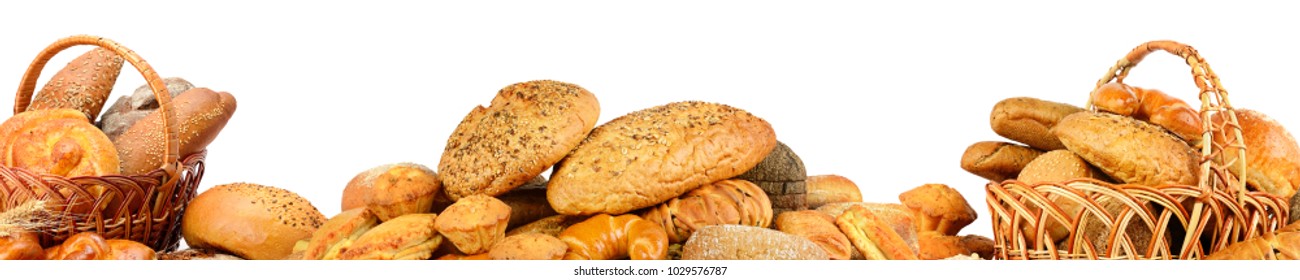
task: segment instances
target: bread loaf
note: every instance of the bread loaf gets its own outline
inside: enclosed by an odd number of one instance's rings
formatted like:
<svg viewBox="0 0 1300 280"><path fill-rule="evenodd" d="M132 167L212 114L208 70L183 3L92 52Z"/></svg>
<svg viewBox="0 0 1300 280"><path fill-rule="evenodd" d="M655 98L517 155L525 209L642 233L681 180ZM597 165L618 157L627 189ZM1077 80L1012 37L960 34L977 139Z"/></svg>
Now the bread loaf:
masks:
<svg viewBox="0 0 1300 280"><path fill-rule="evenodd" d="M244 259L273 260L282 259L291 253L295 244L300 240L309 238L322 224L326 219L310 202L295 193L275 187L246 183L234 183L215 186L201 193L190 202L182 219L181 228L183 236L189 246L195 248L208 248L231 253Z"/></svg>
<svg viewBox="0 0 1300 280"><path fill-rule="evenodd" d="M447 142L438 167L441 173L446 194L453 200L476 194L495 197L519 186L542 173L562 159L579 144L593 128L599 116L600 108L595 96L585 89L576 85L562 82L542 80L513 84L499 91L489 107L478 106L468 114L456 128Z"/></svg>
<svg viewBox="0 0 1300 280"><path fill-rule="evenodd" d="M103 114L96 124L111 139L116 139L132 125L152 112L158 109L159 105L150 87L146 84L136 88L133 94L129 96L123 96L116 100ZM181 78L171 77L163 80L172 100L179 94L194 88L193 84Z"/></svg>
<svg viewBox="0 0 1300 280"><path fill-rule="evenodd" d="M1127 183L1151 186L1168 184L1195 185L1199 155L1185 142L1154 125L1131 118L1108 113L1083 112L1063 118L1052 131L1066 147L1112 178Z"/></svg>
<svg viewBox="0 0 1300 280"><path fill-rule="evenodd" d="M668 238L663 229L657 225L632 214L613 216L606 214L599 214L584 221L575 224L567 228L559 234L558 238L565 242L569 248L564 259L569 260L613 260L629 258L633 260L664 260L667 256Z"/></svg>
<svg viewBox="0 0 1300 280"><path fill-rule="evenodd" d="M999 182L1017 177L1024 167L1044 152L1036 149L1011 143L995 141L981 141L968 146L963 155L961 162L962 169L991 181Z"/></svg>
<svg viewBox="0 0 1300 280"><path fill-rule="evenodd" d="M805 238L770 229L743 225L710 225L700 229L682 247L681 260L827 260L828 256L824 250L813 242Z"/></svg>
<svg viewBox="0 0 1300 280"><path fill-rule="evenodd" d="M184 157L203 150L212 142L234 114L237 103L231 94L224 92L215 92L206 88L195 88L178 95L172 102L176 119L171 121L178 123L179 156ZM162 111L155 111L134 124L113 141L119 154L123 174L136 175L159 169L163 166L163 157L166 153L165 146L168 140L164 132Z"/></svg>
<svg viewBox="0 0 1300 280"><path fill-rule="evenodd" d="M1070 114L1083 111L1080 107L1068 104L1049 101L1028 97L1007 98L995 104L990 117L991 126L994 132L999 135L1037 149L1047 151L1061 149L1065 147L1050 131L1061 119Z"/></svg>
<svg viewBox="0 0 1300 280"><path fill-rule="evenodd" d="M86 115L88 119L93 120L99 115L112 90L124 63L124 59L112 51L101 48L95 48L76 58L51 78L46 84L33 98L27 110L60 109L74 109Z"/></svg>
<svg viewBox="0 0 1300 280"><path fill-rule="evenodd" d="M537 220L546 217L552 216L557 214L546 199L546 190L543 188L536 188L520 187L504 194L497 198L510 207L511 211L510 219L507 228L512 229Z"/></svg>
<svg viewBox="0 0 1300 280"><path fill-rule="evenodd" d="M722 104L699 102L677 102L634 112L600 125L557 166L547 187L548 200L558 213L568 215L588 215L598 213L620 214L662 203L705 184L737 176L751 169L770 153L776 144L776 136L769 123L742 110Z"/></svg>
<svg viewBox="0 0 1300 280"><path fill-rule="evenodd" d="M777 230L806 238L815 243L825 251L831 260L846 260L851 258L851 252L855 249L847 237L843 234L835 223L835 218L824 213L813 210L803 210L799 211L791 211L780 214L776 218L775 226Z"/></svg>
<svg viewBox="0 0 1300 280"><path fill-rule="evenodd" d="M862 196L859 187L852 181L845 177L839 175L830 174L824 175L809 176L806 181L807 187L807 203L809 208L815 209L824 205L832 203L851 202L862 202Z"/></svg>
<svg viewBox="0 0 1300 280"><path fill-rule="evenodd" d="M678 198L673 199L646 210L641 216L647 220L660 226L668 233L670 243L684 243L696 229L709 225L726 224L734 224L764 227L768 227L772 224L773 208L763 191L754 184L744 180L733 179L716 182L693 190Z"/></svg>
<svg viewBox="0 0 1300 280"><path fill-rule="evenodd" d="M772 204L773 212L777 214L787 211L795 211L808 209L806 195L807 191L806 186L807 176L805 167L801 159L784 143L778 141L774 149L761 161L756 166L735 178L745 180L755 184L766 193Z"/></svg>
<svg viewBox="0 0 1300 280"><path fill-rule="evenodd" d="M1247 109L1235 109L1238 123L1241 127L1242 138L1245 148L1246 174L1236 174L1245 179L1247 185L1253 189L1286 198L1293 196L1300 184L1300 147L1293 136L1275 120L1260 112ZM1231 144L1237 137L1225 129L1216 132L1213 138L1215 146L1222 147L1223 162L1236 161L1242 148ZM1226 121L1223 116L1216 114L1211 121L1220 127L1226 127ZM1232 172L1237 172L1237 168L1227 168Z"/></svg>

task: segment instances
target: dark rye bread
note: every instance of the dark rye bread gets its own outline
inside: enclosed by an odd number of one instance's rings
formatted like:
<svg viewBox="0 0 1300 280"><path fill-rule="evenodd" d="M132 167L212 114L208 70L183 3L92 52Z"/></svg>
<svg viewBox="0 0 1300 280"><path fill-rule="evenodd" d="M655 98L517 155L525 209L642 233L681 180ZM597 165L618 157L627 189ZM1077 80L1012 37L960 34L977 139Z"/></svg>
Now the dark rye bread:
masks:
<svg viewBox="0 0 1300 280"><path fill-rule="evenodd" d="M776 135L768 122L743 110L721 104L689 101L671 103L634 112L612 120L598 127L566 158L557 166L547 187L548 200L557 213L568 215L587 215L599 213L620 214L655 205L679 196L702 185L737 176L753 168L776 147Z"/></svg>
<svg viewBox="0 0 1300 280"><path fill-rule="evenodd" d="M452 201L475 194L497 196L515 188L536 177L558 162L585 138L595 125L600 113L598 101L592 93L577 85L556 81L541 80L513 84L501 89L488 107L476 106L460 123L449 137L438 166L445 192Z"/></svg>
<svg viewBox="0 0 1300 280"><path fill-rule="evenodd" d="M806 183L807 175L805 166L800 157L796 154L784 143L777 141L776 147L755 167L735 178L749 181L760 187L772 200L772 207L777 214L787 211L795 211L809 209L806 200Z"/></svg>

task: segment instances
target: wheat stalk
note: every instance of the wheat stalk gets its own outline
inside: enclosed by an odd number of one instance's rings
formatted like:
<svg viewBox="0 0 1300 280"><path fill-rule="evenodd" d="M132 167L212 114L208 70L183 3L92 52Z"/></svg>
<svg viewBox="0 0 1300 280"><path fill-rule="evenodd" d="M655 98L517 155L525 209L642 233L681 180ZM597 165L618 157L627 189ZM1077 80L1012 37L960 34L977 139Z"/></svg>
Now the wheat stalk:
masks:
<svg viewBox="0 0 1300 280"><path fill-rule="evenodd" d="M30 200L16 207L0 212L0 237L4 237L24 231L40 231L57 225L57 221L52 217L51 213L46 207L46 201L42 200Z"/></svg>

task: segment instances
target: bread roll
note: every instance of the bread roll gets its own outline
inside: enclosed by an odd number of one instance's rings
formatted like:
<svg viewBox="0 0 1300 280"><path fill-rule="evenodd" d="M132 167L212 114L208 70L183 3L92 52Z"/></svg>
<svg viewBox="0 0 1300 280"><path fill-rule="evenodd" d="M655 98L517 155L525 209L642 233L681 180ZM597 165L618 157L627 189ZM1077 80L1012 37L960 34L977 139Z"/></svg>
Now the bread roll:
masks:
<svg viewBox="0 0 1300 280"><path fill-rule="evenodd" d="M742 110L720 104L700 102L677 102L634 112L610 121L598 127L557 166L548 185L548 200L558 213L568 215L586 215L598 213L620 214L662 203L705 184L737 176L751 169L770 153L776 144L776 136L769 123Z"/></svg>
<svg viewBox="0 0 1300 280"><path fill-rule="evenodd" d="M1052 131L1070 151L1074 152L1112 178L1126 183L1150 186L1170 184L1187 185L1195 185L1197 172L1199 155L1185 142L1154 125L1131 118L1108 113L1084 112L1063 118Z"/></svg>
<svg viewBox="0 0 1300 280"><path fill-rule="evenodd" d="M121 239L110 239L105 241L111 250L107 259L116 260L153 260L157 259L157 252L148 246L136 241Z"/></svg>
<svg viewBox="0 0 1300 280"><path fill-rule="evenodd" d="M438 215L426 213L417 213L400 216L384 222L365 232L343 250L339 255L339 259L346 260L422 260L429 259L442 241L444 236L438 234L434 227Z"/></svg>
<svg viewBox="0 0 1300 280"><path fill-rule="evenodd" d="M55 74L33 98L27 110L60 109L74 109L86 115L88 119L93 120L97 118L109 96L120 73L125 60L113 51L102 48L95 48L76 58L61 70Z"/></svg>
<svg viewBox="0 0 1300 280"><path fill-rule="evenodd" d="M554 81L542 80L513 84L499 91L489 107L478 106L468 114L457 127L447 142L438 167L441 173L446 193L453 201L475 194L498 196L536 177L565 157L591 131L599 117L600 109L595 96L582 87L573 84Z"/></svg>
<svg viewBox="0 0 1300 280"><path fill-rule="evenodd" d="M670 243L684 243L696 229L709 225L726 224L735 224L762 227L768 227L772 224L773 209L764 192L751 182L738 179L730 179L717 182L695 189L678 198L673 199L646 210L641 216L647 220L658 225L668 233Z"/></svg>
<svg viewBox="0 0 1300 280"><path fill-rule="evenodd" d="M1018 180L1026 184L1054 183L1083 178L1091 178L1109 182L1105 175L1073 152L1066 150L1055 150L1041 155L1028 164L1020 174ZM1050 218L1046 223L1049 233L1052 237L1053 242L1057 242L1068 236L1069 232L1064 226ZM1068 200L1060 199L1053 193L1046 196L1051 200L1068 215L1079 212L1080 208L1078 204ZM1034 224L1024 223L1026 232L1035 232L1030 228ZM1036 210L1036 206L1030 208Z"/></svg>
<svg viewBox="0 0 1300 280"><path fill-rule="evenodd" d="M815 243L825 251L831 260L846 260L851 258L851 252L855 250L848 238L843 234L835 223L835 218L824 213L813 210L802 210L785 212L777 216L775 222L775 228L780 231L806 238Z"/></svg>
<svg viewBox="0 0 1300 280"><path fill-rule="evenodd" d="M567 228L559 234L558 238L565 242L569 248L564 258L566 260L615 260L629 258L633 260L663 260L667 258L668 237L662 228L635 215L627 214L616 216L611 216L607 214L599 214L584 221L575 224Z"/></svg>
<svg viewBox="0 0 1300 280"><path fill-rule="evenodd" d="M510 207L511 211L510 219L507 228L512 229L537 220L546 217L552 216L557 214L546 199L546 190L543 188L530 188L520 187L504 194L497 198Z"/></svg>
<svg viewBox="0 0 1300 280"><path fill-rule="evenodd" d="M999 182L1017 177L1024 167L1044 152L1036 149L1011 143L994 141L982 141L968 146L963 155L961 162L962 169L991 181Z"/></svg>
<svg viewBox="0 0 1300 280"><path fill-rule="evenodd" d="M899 195L899 200L912 211L917 227L918 232L936 231L943 235L956 235L961 229L970 224L977 218L977 214L962 195L954 189L942 184L925 184Z"/></svg>
<svg viewBox="0 0 1300 280"><path fill-rule="evenodd" d="M711 225L699 229L682 247L682 260L825 260L829 259L825 251L815 243L805 238L775 230L757 227L740 225Z"/></svg>
<svg viewBox="0 0 1300 280"><path fill-rule="evenodd" d="M372 168L357 175L344 189L344 203L356 203L359 195L361 201L382 221L406 214L423 213L429 213L434 202L435 196L440 194L442 186L437 173L423 165L412 163L387 164ZM344 205L345 210L350 208L355 205Z"/></svg>
<svg viewBox="0 0 1300 280"><path fill-rule="evenodd" d="M1247 185L1253 189L1286 198L1293 196L1300 184L1300 147L1293 136L1275 120L1260 112L1247 109L1236 109L1237 122L1241 125L1242 142L1245 146L1246 174L1239 176L1244 178ZM1236 160L1241 149L1229 144L1237 137L1227 132L1226 128L1213 135L1215 146L1222 147L1223 162L1231 162ZM1217 126L1224 127L1226 122L1221 115L1216 115L1211 119ZM1228 168L1233 172L1237 172L1236 168Z"/></svg>
<svg viewBox="0 0 1300 280"><path fill-rule="evenodd" d="M484 195L473 195L458 200L439 215L435 226L436 230L444 236L462 252L469 254L477 254L486 252L491 246L504 237L511 212L510 207L498 199Z"/></svg>
<svg viewBox="0 0 1300 280"><path fill-rule="evenodd" d="M69 237L63 243L47 250L46 259L49 260L112 260L111 248L103 237L97 233L93 232L80 232Z"/></svg>
<svg viewBox="0 0 1300 280"><path fill-rule="evenodd" d="M988 260L992 260L995 250L995 244L993 240L987 237L976 235L966 235L961 237L961 242L966 249L975 254L980 258Z"/></svg>
<svg viewBox="0 0 1300 280"><path fill-rule="evenodd" d="M531 233L509 236L503 239L492 247L487 253L490 258L494 260L562 260L568 249L568 245L564 242L556 237L549 235L537 233Z"/></svg>
<svg viewBox="0 0 1300 280"><path fill-rule="evenodd" d="M114 146L103 133L93 126L82 112L71 109L47 109L21 112L0 124L0 157L0 161L6 166L26 169L41 174L51 174L66 177L111 175L119 173L119 164L113 161L118 157Z"/></svg>
<svg viewBox="0 0 1300 280"><path fill-rule="evenodd" d="M40 260L45 259L46 254L40 243L39 237L36 233L30 232L14 232L0 231L0 260Z"/></svg>
<svg viewBox="0 0 1300 280"><path fill-rule="evenodd" d="M358 207L339 213L322 224L317 230L313 232L303 253L302 259L317 260L338 259L340 254L359 237L379 224L379 219L368 209L364 207Z"/></svg>
<svg viewBox="0 0 1300 280"><path fill-rule="evenodd" d="M835 223L861 254L868 260L917 260L917 252L908 244L904 240L893 227L875 213L860 205L853 205L836 219Z"/></svg>
<svg viewBox="0 0 1300 280"><path fill-rule="evenodd" d="M152 112L158 109L159 105L149 85L145 84L135 89L134 93L129 96L123 96L118 99L103 114L101 118L96 124L111 139L115 139L132 125ZM193 84L179 77L171 77L162 79L171 97L173 100L179 94L194 88Z"/></svg>
<svg viewBox="0 0 1300 280"><path fill-rule="evenodd" d="M853 202L862 202L862 196L859 187L852 181L845 177L839 175L829 174L823 175L809 176L806 181L807 185L807 203L809 208L814 209L830 203Z"/></svg>
<svg viewBox="0 0 1300 280"><path fill-rule="evenodd" d="M326 219L310 202L295 193L278 188L247 183L235 183L214 186L195 197L190 203L182 219L181 229L188 246L195 248L209 248L231 253L244 259L265 260L282 259L291 253L296 242L310 237Z"/></svg>
<svg viewBox="0 0 1300 280"><path fill-rule="evenodd" d="M563 230L576 223L584 221L591 217L582 216L552 215L548 217L542 218L530 223L512 229L507 232L506 236L530 233L539 233L554 236L558 236Z"/></svg>
<svg viewBox="0 0 1300 280"><path fill-rule="evenodd" d="M205 149L216 137L234 114L237 105L233 96L226 92L215 92L206 88L195 88L177 95L171 102L176 119L170 121L177 122L177 130L179 154L182 158ZM134 124L113 141L119 155L123 174L136 175L159 169L163 164L163 157L167 152L164 147L168 140L163 131L163 116L161 111L154 111Z"/></svg>
<svg viewBox="0 0 1300 280"><path fill-rule="evenodd" d="M1016 97L1003 100L994 105L990 118L991 125L994 132L999 135L1024 144L1039 150L1054 150L1066 148L1057 137L1049 131L1065 116L1084 110L1081 108L1073 105L1026 97Z"/></svg>
<svg viewBox="0 0 1300 280"><path fill-rule="evenodd" d="M765 192L769 198L779 197L779 200L772 200L773 212L778 214L782 212L804 210L808 209L806 195L807 191L806 186L807 175L805 167L801 159L784 143L777 140L777 144L768 155L753 168L734 178L752 182Z"/></svg>

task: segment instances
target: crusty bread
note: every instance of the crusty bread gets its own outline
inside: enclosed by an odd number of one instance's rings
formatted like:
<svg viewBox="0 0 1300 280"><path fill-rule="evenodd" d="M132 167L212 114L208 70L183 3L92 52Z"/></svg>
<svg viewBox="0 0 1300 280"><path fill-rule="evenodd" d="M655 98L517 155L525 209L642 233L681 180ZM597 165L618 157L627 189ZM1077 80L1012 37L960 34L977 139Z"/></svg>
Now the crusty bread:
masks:
<svg viewBox="0 0 1300 280"><path fill-rule="evenodd" d="M36 110L60 108L73 109L84 113L89 119L94 120L99 115L113 88L124 64L125 60L114 52L103 48L96 48L83 54L72 61L60 71L56 73L32 99L27 110Z"/></svg>
<svg viewBox="0 0 1300 280"><path fill-rule="evenodd" d="M1236 109L1237 120L1241 127L1242 139L1245 146L1246 174L1238 176L1244 177L1247 185L1256 190L1265 192L1285 198L1291 197L1300 186L1300 147L1293 136L1275 120L1260 112L1247 109ZM1231 130L1224 130L1215 134L1213 138L1216 146L1223 147L1224 162L1229 162L1237 159L1241 148L1228 144L1237 137L1226 132ZM1222 126L1226 122L1222 116L1216 114L1212 119L1215 124ZM1229 168L1233 172L1237 172L1236 168Z"/></svg>
<svg viewBox="0 0 1300 280"><path fill-rule="evenodd" d="M122 133L139 120L158 109L159 105L149 85L145 84L135 89L133 95L119 97L103 114L96 124L111 139L115 139ZM194 88L193 84L183 78L174 77L162 79L172 100L181 93Z"/></svg>
<svg viewBox="0 0 1300 280"><path fill-rule="evenodd" d="M1054 183L1083 178L1091 178L1105 181L1109 181L1106 175L1089 164L1085 160L1069 150L1055 150L1041 155L1025 166L1019 176L1018 180L1026 184ZM1045 224L1053 241L1060 241L1068 235L1068 229L1050 218ZM1056 194L1047 194L1048 198L1053 200L1055 204L1069 215L1079 210L1079 204L1063 199L1058 199ZM1029 230L1033 223L1024 223L1025 230ZM1038 209L1032 205L1030 209Z"/></svg>
<svg viewBox="0 0 1300 280"><path fill-rule="evenodd" d="M438 166L441 173L446 194L453 200L476 194L497 196L519 186L541 174L574 149L594 127L600 112L597 98L585 89L574 84L545 80L513 84L499 91L489 107L476 107L463 119L449 138Z"/></svg>
<svg viewBox="0 0 1300 280"><path fill-rule="evenodd" d="M494 260L562 260L568 249L568 245L557 237L549 235L537 233L530 233L511 236L506 237L492 247L487 253L490 258Z"/></svg>
<svg viewBox="0 0 1300 280"><path fill-rule="evenodd" d="M1044 152L1033 148L1006 142L994 141L981 141L968 146L961 159L961 168L971 173L989 180L999 182L1017 177L1024 167Z"/></svg>
<svg viewBox="0 0 1300 280"><path fill-rule="evenodd" d="M478 254L486 252L496 242L504 237L506 229L511 213L510 207L498 199L484 195L472 195L461 199L444 210L437 218L435 228L461 251L467 254Z"/></svg>
<svg viewBox="0 0 1300 280"><path fill-rule="evenodd" d="M832 174L822 175L809 176L806 181L807 187L807 204L809 208L814 209L830 203L853 202L862 202L862 196L861 191L857 185L851 180L843 176Z"/></svg>
<svg viewBox="0 0 1300 280"><path fill-rule="evenodd" d="M803 210L799 211L788 211L777 216L775 220L775 226L777 230L806 238L815 243L825 251L831 260L845 260L850 259L854 248L852 244L835 223L835 218L822 212L811 210Z"/></svg>
<svg viewBox="0 0 1300 280"><path fill-rule="evenodd" d="M201 193L190 202L182 219L181 230L187 245L194 248L209 248L231 253L244 259L265 260L277 260L289 255L297 242L310 237L323 223L326 219L310 202L295 193L281 188L245 183L234 183L215 186Z"/></svg>
<svg viewBox="0 0 1300 280"><path fill-rule="evenodd" d="M237 106L235 99L229 92L216 92L206 88L195 88L177 95L171 102L176 120L169 120L177 123L177 135L179 156L184 157L203 150L214 140L233 115ZM135 123L117 138L113 140L119 154L123 174L136 175L159 169L163 166L163 157L167 152L164 147L168 140L163 131L163 116L161 111L154 111Z"/></svg>
<svg viewBox="0 0 1300 280"><path fill-rule="evenodd" d="M1002 100L995 105L990 116L990 122L993 130L996 134L1027 145L1036 149L1045 151L1063 149L1062 143L1050 131L1062 118L1073 113L1083 111L1080 107L1068 104L1043 100L1029 97L1015 97Z"/></svg>
<svg viewBox="0 0 1300 280"><path fill-rule="evenodd" d="M748 171L735 177L735 179L742 179L753 183L765 192L769 198L774 197L779 198L772 201L773 212L778 213L789 211L795 211L808 209L806 195L808 191L806 187L807 175L805 166L800 157L795 153L784 143L777 140L777 144L767 156L754 167Z"/></svg>
<svg viewBox="0 0 1300 280"><path fill-rule="evenodd" d="M1170 184L1195 185L1199 155L1185 142L1157 126L1131 118L1110 113L1082 112L1065 117L1052 129L1052 133L1058 137L1066 147L1112 178L1127 183L1151 186Z"/></svg>
<svg viewBox="0 0 1300 280"><path fill-rule="evenodd" d="M668 234L670 243L681 243L686 241L695 230L707 225L726 224L735 224L762 227L769 227L772 223L773 215L773 205L769 202L765 193L754 184L741 179L731 179L712 183L693 190L679 197L650 208L640 216L662 227Z"/></svg>
<svg viewBox="0 0 1300 280"><path fill-rule="evenodd" d="M825 251L815 243L806 238L767 228L739 225L711 225L699 229L682 247L681 260L828 260L829 258Z"/></svg>
<svg viewBox="0 0 1300 280"><path fill-rule="evenodd" d="M776 135L769 123L743 110L721 104L689 101L672 103L634 112L612 120L598 127L564 160L559 163L548 185L548 200L558 213L568 215L585 215L599 213L620 214L662 203L705 184L737 176L751 169L770 153L776 144Z"/></svg>

